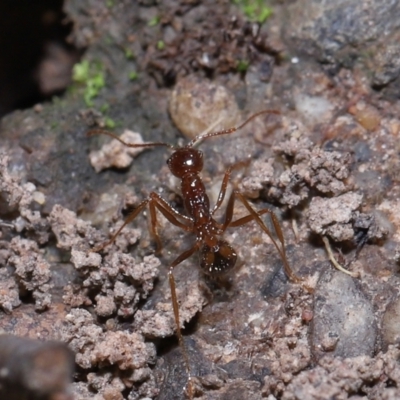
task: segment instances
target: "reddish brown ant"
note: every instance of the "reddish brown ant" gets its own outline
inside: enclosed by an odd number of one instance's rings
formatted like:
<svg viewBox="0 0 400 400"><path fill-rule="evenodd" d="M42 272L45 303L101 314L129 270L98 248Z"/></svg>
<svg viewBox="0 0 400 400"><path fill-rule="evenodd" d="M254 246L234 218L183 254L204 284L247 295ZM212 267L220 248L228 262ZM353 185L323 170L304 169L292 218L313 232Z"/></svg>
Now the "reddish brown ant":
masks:
<svg viewBox="0 0 400 400"><path fill-rule="evenodd" d="M254 220L270 238L282 259L284 270L289 279L295 283L302 280L294 274L287 261L283 234L276 215L267 207L256 212L245 197L237 190L233 190L227 202L224 222L220 223L213 218L214 214L220 207L224 200L232 170L247 165L248 161L235 163L227 169L224 176L218 198L214 208L210 211L210 203L205 187L199 174L203 168L203 153L192 147L201 140L212 137L230 134L242 128L252 120L262 114L280 114L274 110L265 110L254 114L239 126L197 136L184 147L177 147L161 142L155 142L140 144L134 144L126 143L113 133L100 129L92 129L87 135L105 134L132 148L162 146L170 148L174 151L166 162L172 174L181 180L181 189L183 201L187 215L182 214L176 210L158 194L153 192L132 212L111 239L92 251L99 251L113 242L128 223L132 222L148 205L150 213L150 230L157 243L157 252L161 251L161 241L157 231L157 209L171 223L185 231L196 235L196 241L193 246L178 256L169 266L168 276L178 339L183 352L188 378L188 387L189 397L193 398L192 379L188 354L181 331L179 309L173 272L174 268L199 250L201 254L200 268L206 274L214 277L221 276L234 268L237 258L237 254L231 245L221 237L228 228L238 227ZM248 215L233 221L234 204L236 199L240 200L249 213ZM269 214L275 234L280 243L280 247L271 232L259 216Z"/></svg>

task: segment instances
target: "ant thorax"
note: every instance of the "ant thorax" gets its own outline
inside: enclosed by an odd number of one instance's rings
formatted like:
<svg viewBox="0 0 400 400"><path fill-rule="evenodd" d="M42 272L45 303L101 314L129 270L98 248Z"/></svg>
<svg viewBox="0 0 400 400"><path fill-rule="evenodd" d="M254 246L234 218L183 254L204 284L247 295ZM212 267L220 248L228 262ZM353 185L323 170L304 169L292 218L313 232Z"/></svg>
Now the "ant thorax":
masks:
<svg viewBox="0 0 400 400"><path fill-rule="evenodd" d="M193 218L195 226L202 226L210 221L210 202L204 185L199 175L195 174L187 174L182 178L181 185L181 190L185 208L190 217Z"/></svg>

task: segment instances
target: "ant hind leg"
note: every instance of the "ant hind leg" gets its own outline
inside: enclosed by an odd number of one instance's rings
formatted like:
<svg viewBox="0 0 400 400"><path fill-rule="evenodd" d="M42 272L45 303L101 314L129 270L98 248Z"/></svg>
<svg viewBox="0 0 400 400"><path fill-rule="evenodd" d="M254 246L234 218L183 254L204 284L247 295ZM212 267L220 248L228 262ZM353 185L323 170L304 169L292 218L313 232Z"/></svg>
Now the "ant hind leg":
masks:
<svg viewBox="0 0 400 400"><path fill-rule="evenodd" d="M187 391L190 399L192 399L194 394L194 388L193 384L188 352L183 337L180 325L180 321L179 306L178 300L176 292L176 286L175 279L173 273L174 268L188 258L198 250L200 246L201 242L196 242L194 246L185 251L173 261L169 267L168 276L171 294L174 315L177 332L178 340L181 347L185 363L188 380Z"/></svg>
<svg viewBox="0 0 400 400"><path fill-rule="evenodd" d="M278 219L273 211L266 208L258 211L255 211L243 194L236 190L232 192L232 193L229 199L225 215L225 221L222 228L224 232L229 227L235 227L243 225L251 221L255 221L270 238L278 252L282 260L285 273L292 282L299 283L303 281L303 279L297 276L290 267L287 260L284 236ZM235 221L232 221L233 216L234 204L236 199L239 199L249 212L251 214ZM273 234L260 217L264 213L269 215L274 229L274 233L280 242L279 246Z"/></svg>

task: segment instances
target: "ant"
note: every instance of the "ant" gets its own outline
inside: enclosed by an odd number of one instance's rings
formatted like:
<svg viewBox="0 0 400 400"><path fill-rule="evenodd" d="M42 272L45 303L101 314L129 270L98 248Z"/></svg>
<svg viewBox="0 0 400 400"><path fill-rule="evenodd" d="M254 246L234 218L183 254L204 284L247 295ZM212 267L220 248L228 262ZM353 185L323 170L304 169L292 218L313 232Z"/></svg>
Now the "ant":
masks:
<svg viewBox="0 0 400 400"><path fill-rule="evenodd" d="M176 292L176 286L173 273L174 268L199 250L201 256L200 267L205 274L215 278L225 274L233 269L236 263L237 255L232 246L226 241L222 237L227 228L235 228L246 224L254 220L270 238L282 259L284 271L290 280L297 283L303 281L290 268L286 255L284 237L276 215L268 208L255 211L243 194L237 190L233 190L227 202L224 221L220 224L213 217L224 201L231 174L234 169L247 166L249 161L239 161L226 169L217 201L214 207L210 210L210 202L200 175L204 164L202 152L192 147L200 141L213 137L231 134L241 129L257 116L264 114L281 114L274 110L264 110L252 115L239 126L199 135L194 138L185 147L177 147L161 142L152 142L141 144L127 143L111 132L101 129L93 129L88 132L89 136L100 134L105 134L132 148L163 146L174 151L167 161L168 168L173 175L181 180L181 190L183 201L187 215L182 214L175 209L157 193L151 192L148 198L142 201L138 206L127 218L124 223L110 239L99 247L92 250L96 252L113 243L125 226L133 221L145 208L149 206L150 218L150 232L156 241L157 253L161 251L162 245L157 229L157 210L161 213L169 222L189 233L193 233L196 237L195 244L178 256L170 265L168 271L168 276L178 339L183 355L188 378L188 397L193 398L193 384L188 354L181 330L179 308ZM240 201L250 214L233 221L234 205L236 200ZM274 232L279 241L279 246L270 230L260 217L264 214L269 214Z"/></svg>

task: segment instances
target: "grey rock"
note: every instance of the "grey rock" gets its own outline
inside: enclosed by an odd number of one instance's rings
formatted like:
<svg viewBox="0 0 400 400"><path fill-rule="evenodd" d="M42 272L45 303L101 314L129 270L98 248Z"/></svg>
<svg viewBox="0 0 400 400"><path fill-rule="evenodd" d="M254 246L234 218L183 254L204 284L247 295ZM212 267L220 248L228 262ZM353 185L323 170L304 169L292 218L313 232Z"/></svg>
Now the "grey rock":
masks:
<svg viewBox="0 0 400 400"><path fill-rule="evenodd" d="M319 281L315 292L314 315L312 330L312 347L314 354L318 359L328 353L341 357L355 357L363 355L372 356L376 339L377 329L372 306L360 289L355 279L343 273L330 269L323 274Z"/></svg>

